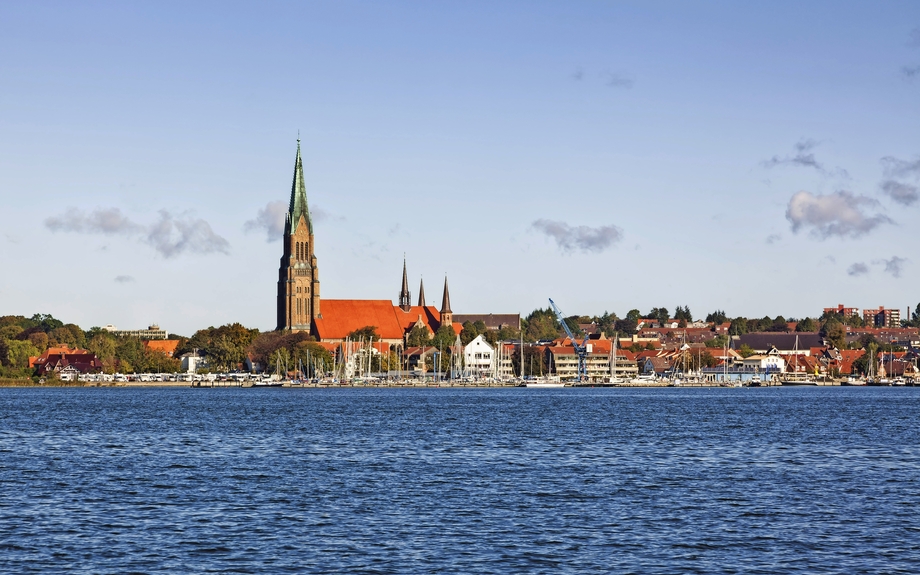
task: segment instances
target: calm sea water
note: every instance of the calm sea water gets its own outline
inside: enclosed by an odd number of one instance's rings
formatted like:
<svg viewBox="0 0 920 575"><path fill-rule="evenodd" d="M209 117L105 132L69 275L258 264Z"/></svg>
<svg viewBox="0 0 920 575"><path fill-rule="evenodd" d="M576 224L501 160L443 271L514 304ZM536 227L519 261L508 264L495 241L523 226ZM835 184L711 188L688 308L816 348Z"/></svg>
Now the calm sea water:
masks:
<svg viewBox="0 0 920 575"><path fill-rule="evenodd" d="M345 390L285 389L70 389L0 389L0 570L6 572L133 573L628 573L920 573L920 389L908 388Z"/></svg>

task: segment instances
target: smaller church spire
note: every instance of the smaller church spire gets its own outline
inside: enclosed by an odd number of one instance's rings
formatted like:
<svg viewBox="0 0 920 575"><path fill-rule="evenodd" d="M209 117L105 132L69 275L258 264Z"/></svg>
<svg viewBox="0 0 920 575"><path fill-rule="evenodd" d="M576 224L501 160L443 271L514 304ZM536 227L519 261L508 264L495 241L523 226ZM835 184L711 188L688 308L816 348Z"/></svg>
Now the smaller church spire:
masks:
<svg viewBox="0 0 920 575"><path fill-rule="evenodd" d="M443 314L448 313L452 313L450 307L450 302L448 284L447 278L445 275L445 280L441 306L440 313Z"/></svg>
<svg viewBox="0 0 920 575"><path fill-rule="evenodd" d="M423 278L420 281L420 285L418 301L418 307L426 307Z"/></svg>
<svg viewBox="0 0 920 575"><path fill-rule="evenodd" d="M440 312L442 326L452 326L452 312L450 306L449 290L448 287L447 277L445 274L444 292L443 290L442 302Z"/></svg>
<svg viewBox="0 0 920 575"><path fill-rule="evenodd" d="M405 311L409 311L411 307L411 295L409 291L408 284L406 262L405 255L404 257L404 262L402 280L402 286L399 297L399 307Z"/></svg>

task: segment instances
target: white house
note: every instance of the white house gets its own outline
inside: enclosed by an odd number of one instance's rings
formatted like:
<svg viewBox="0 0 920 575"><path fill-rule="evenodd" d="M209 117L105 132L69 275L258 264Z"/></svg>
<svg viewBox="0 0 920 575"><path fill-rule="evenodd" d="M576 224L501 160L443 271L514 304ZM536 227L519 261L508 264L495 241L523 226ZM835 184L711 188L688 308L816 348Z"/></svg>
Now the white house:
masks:
<svg viewBox="0 0 920 575"><path fill-rule="evenodd" d="M188 373L196 373L197 370L201 368L206 368L208 365L207 358L195 353L186 353L181 356L181 369Z"/></svg>
<svg viewBox="0 0 920 575"><path fill-rule="evenodd" d="M786 361L780 354L756 354L743 359L743 365L745 369L757 369L761 371L774 371L781 372L785 371Z"/></svg>
<svg viewBox="0 0 920 575"><path fill-rule="evenodd" d="M465 369L475 376L486 377L494 375L495 361L495 349L483 339L482 335L479 335L464 347L464 355Z"/></svg>

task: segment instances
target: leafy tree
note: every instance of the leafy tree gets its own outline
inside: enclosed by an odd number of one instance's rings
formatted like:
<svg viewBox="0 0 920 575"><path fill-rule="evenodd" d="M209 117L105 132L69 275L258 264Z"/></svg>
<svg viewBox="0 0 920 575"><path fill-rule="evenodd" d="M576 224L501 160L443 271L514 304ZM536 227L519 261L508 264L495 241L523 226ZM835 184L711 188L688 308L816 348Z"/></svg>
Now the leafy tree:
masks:
<svg viewBox="0 0 920 575"><path fill-rule="evenodd" d="M289 349L285 347L279 347L270 354L269 359L269 364L266 369L284 376L284 369L290 369L292 366L292 355ZM281 371L276 371L280 368Z"/></svg>
<svg viewBox="0 0 920 575"><path fill-rule="evenodd" d="M773 321L768 331L777 332L789 332L788 324L786 320L783 316L779 315Z"/></svg>
<svg viewBox="0 0 920 575"><path fill-rule="evenodd" d="M674 319L679 320L683 320L686 322L692 322L693 318L689 306L677 306L674 315Z"/></svg>
<svg viewBox="0 0 920 575"><path fill-rule="evenodd" d="M562 330L553 310L548 307L545 309L536 309L524 319L522 323L524 330L524 339L529 342L534 342L542 340L551 340L560 337Z"/></svg>
<svg viewBox="0 0 920 575"><path fill-rule="evenodd" d="M637 333L637 321L626 318L628 319L617 320L614 325L616 333L621 335L628 336Z"/></svg>
<svg viewBox="0 0 920 575"><path fill-rule="evenodd" d="M422 347L428 345L430 340L431 334L428 328L423 325L415 325L409 332L406 345L409 347Z"/></svg>
<svg viewBox="0 0 920 575"><path fill-rule="evenodd" d="M842 323L832 318L825 323L821 332L822 336L834 347L838 349L845 349L846 341L846 332Z"/></svg>
<svg viewBox="0 0 920 575"><path fill-rule="evenodd" d="M42 352L29 341L15 340L11 340L7 342L7 357L9 365L16 368L27 368L29 357L38 357Z"/></svg>
<svg viewBox="0 0 920 575"><path fill-rule="evenodd" d="M720 310L716 310L708 314L705 321L708 323L713 323L717 325L726 322L728 318L724 311Z"/></svg>
<svg viewBox="0 0 920 575"><path fill-rule="evenodd" d="M520 339L520 331L517 329L510 326L502 326L498 331L496 335L496 341L514 341Z"/></svg>
<svg viewBox="0 0 920 575"><path fill-rule="evenodd" d="M646 317L650 319L654 319L660 326L666 325L665 324L670 317L669 310L665 307L653 307L649 313Z"/></svg>
<svg viewBox="0 0 920 575"><path fill-rule="evenodd" d="M747 358L754 354L754 350L750 346L746 344L742 344L738 350L739 355L743 358Z"/></svg>
<svg viewBox="0 0 920 575"><path fill-rule="evenodd" d="M514 351L512 355L512 368L517 378L523 375L530 376L541 376L549 373L549 367L547 357L540 347L534 346L526 346L524 349L524 372L521 371L521 354L519 348Z"/></svg>
<svg viewBox="0 0 920 575"><path fill-rule="evenodd" d="M85 333L76 324L67 324L53 329L48 335L51 343L56 345L65 344L72 348L85 348L86 344Z"/></svg>
<svg viewBox="0 0 920 575"><path fill-rule="evenodd" d="M0 337L0 366L6 367L10 367L9 353L9 349L8 344L6 339Z"/></svg>
<svg viewBox="0 0 920 575"><path fill-rule="evenodd" d="M99 333L90 339L87 345L87 349L96 355L102 361L104 371L110 373L114 371L116 355L116 342L114 337L105 332Z"/></svg>
<svg viewBox="0 0 920 575"><path fill-rule="evenodd" d="M639 319L641 319L641 312L637 309L632 309L626 314L625 319L633 322L637 324Z"/></svg>
<svg viewBox="0 0 920 575"><path fill-rule="evenodd" d="M30 319L32 323L31 327L40 327L42 331L48 333L59 327L64 326L63 322L54 318L49 314L34 314Z"/></svg>
<svg viewBox="0 0 920 575"><path fill-rule="evenodd" d="M378 341L380 338L377 332L376 326L365 326L347 334L347 337L354 341L367 341L371 340Z"/></svg>
<svg viewBox="0 0 920 575"><path fill-rule="evenodd" d="M23 330L20 326L15 324L9 325L3 325L0 329L0 340L4 340L15 339Z"/></svg>
<svg viewBox="0 0 920 575"><path fill-rule="evenodd" d="M795 331L798 332L813 332L818 330L817 324L811 317L807 317L797 323Z"/></svg>
<svg viewBox="0 0 920 575"><path fill-rule="evenodd" d="M456 334L451 326L442 325L435 334L429 344L441 350L447 350L454 345L456 338Z"/></svg>
<svg viewBox="0 0 920 575"><path fill-rule="evenodd" d="M307 374L312 377L316 375L313 372L314 366L318 367L323 373L330 371L333 366L333 358L331 353L324 347L318 343L310 341L301 341L294 346L293 360L298 367L302 363Z"/></svg>
<svg viewBox="0 0 920 575"><path fill-rule="evenodd" d="M140 339L133 337L122 337L117 340L115 354L119 371L123 373L135 372L135 370L143 371L144 361L144 348Z"/></svg>
<svg viewBox="0 0 920 575"><path fill-rule="evenodd" d="M716 348L720 349L725 347L728 341L728 337L724 335L719 335L714 338L704 342L705 347L710 348Z"/></svg>
<svg viewBox="0 0 920 575"><path fill-rule="evenodd" d="M729 335L735 336L738 335L742 335L748 333L748 320L743 317L739 317L732 320L729 329Z"/></svg>
<svg viewBox="0 0 920 575"><path fill-rule="evenodd" d="M49 346L49 338L47 334L41 331L37 331L29 334L27 340L31 342L34 346L42 352L46 350Z"/></svg>

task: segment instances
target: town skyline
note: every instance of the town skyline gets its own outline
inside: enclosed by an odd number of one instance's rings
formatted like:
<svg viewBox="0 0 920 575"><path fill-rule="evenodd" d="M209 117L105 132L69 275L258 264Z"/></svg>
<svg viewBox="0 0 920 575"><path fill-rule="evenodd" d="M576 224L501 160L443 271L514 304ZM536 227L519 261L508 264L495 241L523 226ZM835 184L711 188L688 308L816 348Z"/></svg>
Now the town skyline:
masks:
<svg viewBox="0 0 920 575"><path fill-rule="evenodd" d="M314 220L324 299L397 299L404 253L413 292L422 277L435 294L446 273L457 313L529 313L552 297L568 315L595 315L687 305L701 316L721 308L731 317L817 317L829 305L914 310L920 273L912 256L920 179L920 7L907 2L728 7L650 6L443 6L438 11L411 5L271 5L263 11L235 4L221 14L192 5L180 22L159 6L58 6L49 12L39 4L0 6L0 48L16 56L0 64L9 81L0 142L0 188L6 211L0 266L13 271L0 278L2 314L48 313L83 326L113 324L132 330L154 323L183 334L236 321L268 332L275 324L277 267L296 139L302 138L306 190Z"/></svg>

